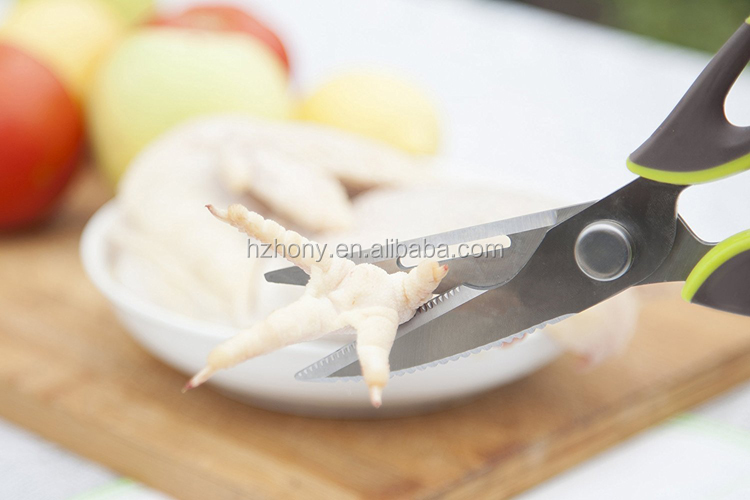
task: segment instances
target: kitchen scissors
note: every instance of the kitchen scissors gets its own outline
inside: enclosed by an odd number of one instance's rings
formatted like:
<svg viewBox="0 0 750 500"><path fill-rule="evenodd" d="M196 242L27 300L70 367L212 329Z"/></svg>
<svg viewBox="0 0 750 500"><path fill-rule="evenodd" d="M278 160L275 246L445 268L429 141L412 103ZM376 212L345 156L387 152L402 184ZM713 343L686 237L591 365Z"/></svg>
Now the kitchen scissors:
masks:
<svg viewBox="0 0 750 500"><path fill-rule="evenodd" d="M400 325L390 355L391 375L446 362L514 339L585 310L629 288L652 283L685 281L681 296L689 302L732 313L750 315L750 231L741 232L717 244L700 240L677 211L678 196L690 185L720 180L750 168L750 127L735 126L727 120L724 108L726 96L750 59L750 17L713 58L654 134L628 157L627 166L638 178L598 201L580 204L419 238L413 242L452 245L505 235L512 243L502 255L477 255L447 260L450 272L437 291L438 295L419 308L412 319ZM353 377L361 375L354 341L297 373L298 380ZM351 257L356 263L368 262L391 272L407 270L399 257L376 258L366 251ZM287 268L266 274L267 281L303 285L308 276L298 268Z"/></svg>

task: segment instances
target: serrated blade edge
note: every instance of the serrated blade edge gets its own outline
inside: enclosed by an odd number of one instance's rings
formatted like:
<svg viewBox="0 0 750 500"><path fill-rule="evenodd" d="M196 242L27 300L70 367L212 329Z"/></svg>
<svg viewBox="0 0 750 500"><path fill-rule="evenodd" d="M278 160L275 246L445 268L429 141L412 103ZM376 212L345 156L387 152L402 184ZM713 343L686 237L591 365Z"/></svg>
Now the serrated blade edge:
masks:
<svg viewBox="0 0 750 500"><path fill-rule="evenodd" d="M396 339L471 300L488 291L464 285L460 285L431 299L417 309L414 316L408 321L400 325L396 334ZM298 380L310 380L324 378L357 361L358 357L356 350L356 340L339 349L296 373L294 377Z"/></svg>

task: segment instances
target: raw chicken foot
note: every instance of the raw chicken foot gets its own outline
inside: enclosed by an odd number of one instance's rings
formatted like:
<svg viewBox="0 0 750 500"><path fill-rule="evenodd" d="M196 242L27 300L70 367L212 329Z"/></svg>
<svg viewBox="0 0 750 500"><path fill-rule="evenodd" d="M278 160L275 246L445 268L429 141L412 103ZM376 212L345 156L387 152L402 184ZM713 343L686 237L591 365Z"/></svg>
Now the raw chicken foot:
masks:
<svg viewBox="0 0 750 500"><path fill-rule="evenodd" d="M363 375L369 388L371 404L376 407L381 406L383 389L389 377L389 354L399 325L413 317L417 308L429 299L449 268L434 261L424 261L407 273L402 272L391 274L371 264L355 264L351 260L331 255L319 256L318 260L303 253L294 258L288 256L294 252L284 250L283 254L290 262L311 274L304 295L298 300L273 312L264 320L219 345L209 354L207 365L187 383L184 390L196 387L206 381L218 370L228 368L249 359L295 343L316 339L335 330L350 327L357 332L357 348ZM278 254L291 245L296 245L300 248L314 244L294 231L288 231L278 224L246 209L241 205L236 204L223 211L207 205L214 216L266 244L273 244Z"/></svg>

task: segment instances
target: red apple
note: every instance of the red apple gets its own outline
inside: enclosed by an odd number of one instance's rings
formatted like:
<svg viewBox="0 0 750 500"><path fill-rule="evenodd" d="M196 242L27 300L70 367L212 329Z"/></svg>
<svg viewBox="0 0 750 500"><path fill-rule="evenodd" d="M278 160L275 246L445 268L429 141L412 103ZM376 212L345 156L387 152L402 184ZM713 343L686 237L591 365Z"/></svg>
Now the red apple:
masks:
<svg viewBox="0 0 750 500"><path fill-rule="evenodd" d="M52 72L31 56L10 45L0 43L0 229L11 229L37 221L48 213L68 182L76 166L83 138L83 128L81 111L75 101Z"/></svg>
<svg viewBox="0 0 750 500"><path fill-rule="evenodd" d="M158 26L167 26L218 31L225 31L245 33L255 37L264 43L279 57L288 73L289 70L289 62L287 53L283 44L280 39L271 29L247 12L235 6L216 4L193 6L174 16L159 17L151 23Z"/></svg>

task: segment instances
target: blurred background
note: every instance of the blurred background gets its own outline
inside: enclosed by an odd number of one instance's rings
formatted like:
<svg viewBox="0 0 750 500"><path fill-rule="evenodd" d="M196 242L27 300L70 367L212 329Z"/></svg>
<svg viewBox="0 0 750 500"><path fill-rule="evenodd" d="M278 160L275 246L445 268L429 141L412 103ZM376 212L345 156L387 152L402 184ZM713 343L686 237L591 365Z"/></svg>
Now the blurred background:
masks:
<svg viewBox="0 0 750 500"><path fill-rule="evenodd" d="M657 39L709 52L715 52L736 28L737 20L747 16L750 11L750 2L743 0L716 0L712 1L690 0L677 1L667 0L520 0L524 3L579 18L618 28Z"/></svg>
<svg viewBox="0 0 750 500"><path fill-rule="evenodd" d="M517 345L464 359L478 364L465 371L458 362L390 381L384 407L420 412L476 395L472 404L403 420L338 422L270 412L254 407L338 417L374 416L362 390L337 391L334 383L301 388L289 375L308 358L273 360L254 373L251 362L218 378L218 386L253 405L243 405L207 389L181 396L178 390L221 336L229 336L295 295L265 282L243 253L246 237L227 232L205 213L204 202L244 202L314 238L350 236L382 224L422 233L417 223L438 221L472 211L490 219L507 195L514 206L494 219L598 198L634 179L624 160L656 129L710 59L750 13L750 0L201 0L0 0L0 386L0 499L130 499L199 498L215 488L221 498L302 494L305 487L366 497L433 496L497 471L502 480L484 492L497 499L538 484L525 498L750 498L746 471L750 453L750 367L749 323L680 302L679 287L646 291L641 297L620 296L557 334L541 332ZM715 242L750 227L750 174L686 190L679 210L700 237ZM232 178L223 171L227 144L251 158L255 146L277 161L261 167L261 183ZM750 77L743 73L727 99L727 115L735 124L750 124ZM258 120L241 126L207 117L228 113ZM408 183L423 174L437 182L421 192ZM343 220L354 221L348 233L336 225ZM80 245L84 227L89 227L89 244ZM323 194L304 188L312 178ZM485 190L461 191L463 181ZM299 179L302 190L284 190Z"/></svg>

